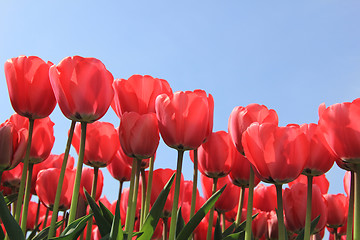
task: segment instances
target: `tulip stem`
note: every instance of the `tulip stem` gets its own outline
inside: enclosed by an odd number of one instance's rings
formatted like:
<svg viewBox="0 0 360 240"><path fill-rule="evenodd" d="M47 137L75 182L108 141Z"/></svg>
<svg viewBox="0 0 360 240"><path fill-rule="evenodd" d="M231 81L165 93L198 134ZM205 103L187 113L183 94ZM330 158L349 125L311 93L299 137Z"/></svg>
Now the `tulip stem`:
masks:
<svg viewBox="0 0 360 240"><path fill-rule="evenodd" d="M353 234L354 239L360 239L360 165L358 164L354 166L356 170L355 173L355 189L354 208L354 229Z"/></svg>
<svg viewBox="0 0 360 240"><path fill-rule="evenodd" d="M126 215L125 228L127 232L129 230L130 214L131 216L132 206L132 198L134 190L134 185L136 172L137 166L137 160L135 159L133 159L132 168L130 183L128 199L128 202Z"/></svg>
<svg viewBox="0 0 360 240"><path fill-rule="evenodd" d="M282 191L282 184L275 184L276 188L277 198L277 207L278 215L277 213L278 221L278 232L279 240L285 240L285 229L283 212L283 208Z"/></svg>
<svg viewBox="0 0 360 240"><path fill-rule="evenodd" d="M334 232L334 240L338 240L339 239L338 234L337 230L338 232L338 229L337 228L333 228Z"/></svg>
<svg viewBox="0 0 360 240"><path fill-rule="evenodd" d="M127 239L132 239L132 237L134 226L135 219L137 206L137 202L139 183L140 177L141 163L141 159L135 159L133 160L137 162L136 165L136 170L134 187L134 191L132 197L132 206L130 214L129 226L128 235ZM130 195L129 196L130 198Z"/></svg>
<svg viewBox="0 0 360 240"><path fill-rule="evenodd" d="M36 213L35 222L35 228L38 224L40 211L40 207L41 203L39 198L38 200L37 209Z"/></svg>
<svg viewBox="0 0 360 240"><path fill-rule="evenodd" d="M348 240L352 240L353 230L353 226L354 208L354 199L355 181L355 175L353 171L351 171L351 180L350 185L349 202L348 211L347 224L346 237Z"/></svg>
<svg viewBox="0 0 360 240"><path fill-rule="evenodd" d="M149 169L148 176L146 194L145 206L144 211L145 215L143 220L144 222L149 211L150 205L151 195L152 183L153 177L154 165L154 161L155 159L153 155L150 159Z"/></svg>
<svg viewBox="0 0 360 240"><path fill-rule="evenodd" d="M29 123L28 138L27 147L24 159L23 170L21 178L21 180L19 188L17 201L15 213L15 220L19 223L22 204L23 204L23 200L25 188L27 173L28 168L29 164L29 160L31 147L32 137L33 132L34 120L29 118Z"/></svg>
<svg viewBox="0 0 360 240"><path fill-rule="evenodd" d="M168 239L167 237L168 233L167 235L168 231L168 218L166 217L167 218L163 218L163 240L167 240Z"/></svg>
<svg viewBox="0 0 360 240"><path fill-rule="evenodd" d="M117 200L119 203L120 204L122 192L123 185L123 181L119 181L119 188L118 199Z"/></svg>
<svg viewBox="0 0 360 240"><path fill-rule="evenodd" d="M25 236L26 232L26 227L28 211L29 204L31 192L30 194L31 186L31 184L33 168L34 163L29 163L28 170L26 185L25 192L24 202L22 212L21 224L21 228Z"/></svg>
<svg viewBox="0 0 360 240"><path fill-rule="evenodd" d="M176 173L175 186L173 202L171 217L171 220L169 232L169 238L170 240L174 240L175 238L176 223L177 217L177 211L179 199L180 192L181 174L183 158L184 150L180 149L178 151L177 168Z"/></svg>
<svg viewBox="0 0 360 240"><path fill-rule="evenodd" d="M252 219L253 205L253 201L254 183L254 171L252 167L250 167L249 184L248 202L247 209L246 221L245 232L245 240L251 240L252 238Z"/></svg>
<svg viewBox="0 0 360 240"><path fill-rule="evenodd" d="M98 172L99 168L98 167L94 167L94 173L92 185L91 192L91 196L96 202L95 198L96 199L97 184L98 178ZM92 230L93 218L91 217L88 222L87 229L86 240L90 240L92 232ZM89 213L92 213L92 211L90 208Z"/></svg>
<svg viewBox="0 0 360 240"><path fill-rule="evenodd" d="M143 169L140 170L140 171L142 183L141 190L142 190L141 195L141 204L140 221L140 228L141 228L145 219L145 214L144 209L145 211L146 192L147 187L145 174L145 170Z"/></svg>
<svg viewBox="0 0 360 240"><path fill-rule="evenodd" d="M49 211L50 211L48 207L46 210L44 221L43 224L43 228L46 228L48 216L49 215Z"/></svg>
<svg viewBox="0 0 360 240"><path fill-rule="evenodd" d="M224 232L226 228L225 223L226 225L225 217L225 213L223 212L221 213L222 225L222 234Z"/></svg>
<svg viewBox="0 0 360 240"><path fill-rule="evenodd" d="M207 236L206 239L208 240L212 239L212 232L213 222L215 206L213 206L210 210L208 226L207 232ZM217 182L218 178L213 178L212 192L212 196L216 191L217 185Z"/></svg>
<svg viewBox="0 0 360 240"><path fill-rule="evenodd" d="M53 237L55 233L55 229L56 219L57 219L59 206L62 189L65 173L67 163L71 145L72 140L75 126L76 125L76 121L72 121L71 124L68 137L63 160L58 182L56 194L53 209L51 221L49 229L48 239Z"/></svg>
<svg viewBox="0 0 360 240"><path fill-rule="evenodd" d="M197 188L198 170L198 149L195 149L194 152L194 162L193 179L192 196L191 200L191 204L190 219L194 216L195 212L196 202L197 192Z"/></svg>
<svg viewBox="0 0 360 240"><path fill-rule="evenodd" d="M241 221L241 217L242 211L244 200L245 190L245 186L241 186L239 200L237 212L235 223L235 227L238 227L240 225Z"/></svg>
<svg viewBox="0 0 360 240"><path fill-rule="evenodd" d="M310 234L311 220L312 202L312 183L313 177L310 175L308 175L307 178L307 199L306 216L305 221L304 236L304 240L309 240L310 238L311 232Z"/></svg>
<svg viewBox="0 0 360 240"><path fill-rule="evenodd" d="M78 203L78 199L80 188L80 186L82 171L84 156L85 145L86 135L86 131L87 123L85 122L81 122L81 135L79 153L77 166L75 180L72 197L70 210L68 224L72 223L75 220L76 216L76 212Z"/></svg>

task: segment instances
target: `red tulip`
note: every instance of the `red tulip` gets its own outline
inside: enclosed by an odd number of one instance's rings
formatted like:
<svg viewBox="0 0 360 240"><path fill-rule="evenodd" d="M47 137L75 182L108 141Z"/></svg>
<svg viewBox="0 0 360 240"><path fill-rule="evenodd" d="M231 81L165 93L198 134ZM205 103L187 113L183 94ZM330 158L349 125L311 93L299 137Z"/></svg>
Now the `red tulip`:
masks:
<svg viewBox="0 0 360 240"><path fill-rule="evenodd" d="M192 195L193 182L191 181L184 181L182 187L183 185L183 193L181 198L182 200L182 204L187 203L190 205L191 205ZM200 195L198 189L196 191L196 202L195 211L196 211L201 208L202 205L201 204L199 200L200 199ZM190 210L189 212L189 217L190 215Z"/></svg>
<svg viewBox="0 0 360 240"><path fill-rule="evenodd" d="M155 104L157 118L159 122L159 129L165 143L170 147L183 150L190 150L198 148L208 137L211 134L213 125L213 119L214 103L212 95L207 96L205 91L201 90L194 90L196 91L176 92L171 96L167 96L166 94L162 94L157 97Z"/></svg>
<svg viewBox="0 0 360 240"><path fill-rule="evenodd" d="M1 154L0 159L0 171L10 170L17 166L23 158L25 153L27 142L27 130L23 128L17 129L11 121L6 121L0 125L0 150Z"/></svg>
<svg viewBox="0 0 360 240"><path fill-rule="evenodd" d="M294 125L283 127L279 127L273 124L267 123L261 124L257 123L253 123L243 134L242 142L245 150L245 154L257 170L261 179L262 180L269 183L278 183L283 184L292 181L300 175L304 168L309 152L309 146L308 141L299 126Z"/></svg>
<svg viewBox="0 0 360 240"><path fill-rule="evenodd" d="M98 121L87 125L85 146L84 159L84 164L94 167L104 167L108 165L114 157L120 146L120 144L117 131L111 123L105 122L100 122ZM78 154L80 148L81 126L80 124L76 124L73 137L72 143Z"/></svg>
<svg viewBox="0 0 360 240"><path fill-rule="evenodd" d="M268 213L264 211L258 210L260 209L256 209L253 211L253 215L257 213L258 214L254 219L252 222L252 232L254 236L255 239L259 239L264 236L267 230L267 224L268 226L267 217Z"/></svg>
<svg viewBox="0 0 360 240"><path fill-rule="evenodd" d="M16 167L10 170L6 171L4 171L1 177L1 184L6 187L9 187L17 192L20 185L21 178L23 167L23 163L19 163Z"/></svg>
<svg viewBox="0 0 360 240"><path fill-rule="evenodd" d="M84 168L82 171L82 173L80 185L80 195L85 201L86 199L85 194L83 189L85 188L86 191L90 194L91 194L93 178L94 176L94 169L90 168ZM103 187L104 178L101 170L99 168L98 173L98 179L96 187L95 202L96 200L97 202L101 195Z"/></svg>
<svg viewBox="0 0 360 240"><path fill-rule="evenodd" d="M239 188L231 183L230 179L226 177L222 177L224 178L218 178L216 191L220 189L226 184L225 190L223 192L215 204L215 208L217 211L224 212L230 211L234 208L236 207L240 194L240 188ZM211 197L212 193L212 189L213 179L207 177L201 174L200 181L201 179L201 185L203 190L204 196L207 199Z"/></svg>
<svg viewBox="0 0 360 240"><path fill-rule="evenodd" d="M327 226L331 228L337 228L342 226L346 224L347 218L348 206L349 202L347 197L343 194L325 194L324 196L327 202L327 207L328 215L326 223Z"/></svg>
<svg viewBox="0 0 360 240"><path fill-rule="evenodd" d="M55 197L60 174L60 169L56 168L50 168L45 170L41 170L38 174L36 182L36 186L35 188L37 195L42 203L47 207L52 210L55 201ZM60 210L64 211L70 208L71 199L72 195L73 188L72 184L75 178L75 171L70 169L66 169L64 180L61 192L59 207Z"/></svg>
<svg viewBox="0 0 360 240"><path fill-rule="evenodd" d="M121 220L123 222L125 222L128 205L129 192L129 188L128 188L123 189L123 190L120 202ZM139 218L140 217L141 201L141 187L139 187L138 192L138 196L136 206L135 214L135 218ZM154 185L153 186L154 188Z"/></svg>
<svg viewBox="0 0 360 240"><path fill-rule="evenodd" d="M199 167L198 167L202 174L212 178L220 178L226 176L230 172L232 163L234 156L235 149L231 141L230 135L224 131L217 131L219 132L214 132L209 136L207 141L201 145L198 149L198 161ZM190 156L193 162L194 156L194 151L190 151Z"/></svg>
<svg viewBox="0 0 360 240"><path fill-rule="evenodd" d="M297 183L290 188L285 188L283 195L283 199L285 218L285 224L288 230L293 232L297 232L305 226L306 206L306 195L307 189L306 185L301 183ZM325 227L327 216L327 206L326 201L322 195L319 188L315 185L313 185L312 192L312 204L311 221L313 221L316 217L320 215L320 219L318 223L315 228L315 232L318 232Z"/></svg>
<svg viewBox="0 0 360 240"><path fill-rule="evenodd" d="M242 136L245 131L252 123L257 122L260 124L268 122L268 123L272 123L278 125L278 117L276 112L272 109L269 110L266 106L257 104L249 104L248 106L244 107L239 106L234 108L229 118L228 125L228 130L232 138L232 140L238 151L243 153Z"/></svg>
<svg viewBox="0 0 360 240"><path fill-rule="evenodd" d="M349 171L347 171L344 176L343 180L344 190L346 194L349 198L350 195L350 191L351 179L351 172Z"/></svg>
<svg viewBox="0 0 360 240"><path fill-rule="evenodd" d="M160 138L159 134L158 125L156 117L154 113L150 113L141 115L135 112L131 112L129 113L125 113L121 118L121 122L119 128L119 133L120 143L124 153L130 157L141 159L149 158L154 155L158 146Z"/></svg>
<svg viewBox="0 0 360 240"><path fill-rule="evenodd" d="M128 181L130 181L131 175L132 168L129 166L124 158L130 158L124 154L121 148L119 148L113 159L109 165L107 165L107 168L112 177L121 182ZM131 157L130 160L132 161Z"/></svg>
<svg viewBox="0 0 360 240"><path fill-rule="evenodd" d="M277 216L275 211L270 211L272 212L268 212L267 221L267 230L266 235L267 239L278 239L278 221Z"/></svg>
<svg viewBox="0 0 360 240"><path fill-rule="evenodd" d="M55 65L50 68L50 81L60 108L64 115L71 120L83 122L92 122L101 118L107 111L113 99L114 91L112 86L113 80L112 74L107 70L102 62L95 58L85 58L78 56L74 56L72 57L65 57L56 67Z"/></svg>
<svg viewBox="0 0 360 240"><path fill-rule="evenodd" d="M168 95L172 95L172 90L170 86L166 80L155 78L151 76L147 75L132 75L128 80L124 79L116 79L113 84L115 92L114 99L111 106L120 118L125 112L136 112L140 114L155 113L155 101L157 96L164 93Z"/></svg>
<svg viewBox="0 0 360 240"><path fill-rule="evenodd" d="M346 162L350 162L359 163L358 159L360 158L360 127L358 123L360 118L360 98L350 102L339 103L330 106L326 108L325 104L320 105L319 110L319 125L328 144L332 151L341 159Z"/></svg>
<svg viewBox="0 0 360 240"><path fill-rule="evenodd" d="M319 187L322 194L326 194L328 192L329 188L329 182L326 177L325 174L322 174L322 175L314 177L313 178L313 186L314 184L317 185ZM305 175L301 175L293 181L288 183L289 188L290 187L295 184L299 182L300 182L306 185L307 187L307 182L308 180L306 176Z"/></svg>
<svg viewBox="0 0 360 240"><path fill-rule="evenodd" d="M35 119L34 124L32 137L32 141L30 153L30 163L36 164L41 162L48 158L51 152L55 140L53 126L55 125L48 116L41 119ZM19 129L23 128L28 129L29 127L29 122L28 118L23 117L15 113L11 116L9 121L11 122Z"/></svg>
<svg viewBox="0 0 360 240"><path fill-rule="evenodd" d="M266 186L262 184L259 184L257 188L254 190L253 203L253 207L266 212L274 211L277 207L277 200L276 189L275 185Z"/></svg>
<svg viewBox="0 0 360 240"><path fill-rule="evenodd" d="M241 186L247 187L249 186L250 168L251 165L247 158L239 152L238 151L234 151L234 156L232 162L231 170L229 174L229 176L233 184L239 187L243 187ZM260 181L260 180L255 174L254 179L254 186L256 186Z"/></svg>
<svg viewBox="0 0 360 240"><path fill-rule="evenodd" d="M303 172L306 175L318 176L323 174L330 170L336 159L332 152L329 151L326 145L325 141L322 140L323 136L317 124L312 123L310 124L304 124L299 127L304 131L306 137L307 137L310 144L310 153L305 165Z"/></svg>
<svg viewBox="0 0 360 240"><path fill-rule="evenodd" d="M22 116L33 119L43 118L49 116L55 107L56 105L56 100L50 84L49 75L49 67L54 64L50 62L46 63L41 58L34 56L20 56L18 57L7 60L5 64L5 74L11 103L15 111Z"/></svg>

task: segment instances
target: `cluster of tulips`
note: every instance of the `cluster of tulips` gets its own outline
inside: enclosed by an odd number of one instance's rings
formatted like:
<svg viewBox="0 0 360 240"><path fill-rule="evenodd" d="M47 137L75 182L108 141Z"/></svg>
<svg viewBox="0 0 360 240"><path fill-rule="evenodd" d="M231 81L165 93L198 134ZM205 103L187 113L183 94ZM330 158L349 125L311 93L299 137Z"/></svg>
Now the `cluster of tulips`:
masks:
<svg viewBox="0 0 360 240"><path fill-rule="evenodd" d="M16 113L0 125L0 171L1 175L0 216L4 228L0 228L0 238L15 239L176 239L321 239L327 227L331 239L360 239L360 106L360 99L326 107L323 103L319 108L319 122L301 125L291 124L282 127L278 126L278 116L274 110L258 104L234 108L229 118L228 131L213 132L214 97L202 90L173 92L167 81L149 76L134 75L128 79L115 79L100 60L94 58L66 57L57 65L34 56L20 56L6 61L5 74L11 103ZM56 105L71 122L65 152L60 155L51 154L55 138L53 128L54 124L49 117ZM160 133L164 142L178 152L177 169L154 169L155 154L160 140ZM335 163L341 168L347 171L343 179L346 194L327 194L329 183L324 175ZM100 198L103 185L103 177L101 169L105 167L119 183L119 187L115 186L113 191L119 191L118 200L111 203L104 197ZM193 181L185 181L181 173L184 151L188 151L194 167ZM117 129L110 123L97 121L106 113L110 105L120 119L120 124ZM72 144L78 154L77 167L73 157L68 155ZM202 198L197 188L198 170L204 194ZM124 181L130 181L130 188L122 189ZM36 194L38 202L29 201ZM83 169L83 163L91 167ZM288 188L283 189L283 184L288 184Z"/></svg>

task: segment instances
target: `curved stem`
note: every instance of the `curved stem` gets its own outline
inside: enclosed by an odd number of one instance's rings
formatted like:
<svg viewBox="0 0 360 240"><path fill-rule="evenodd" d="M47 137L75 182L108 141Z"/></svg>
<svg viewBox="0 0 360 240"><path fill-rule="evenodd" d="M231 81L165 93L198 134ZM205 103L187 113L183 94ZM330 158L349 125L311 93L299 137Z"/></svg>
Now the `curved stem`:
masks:
<svg viewBox="0 0 360 240"><path fill-rule="evenodd" d="M132 169L130 183L128 199L128 202L126 215L125 228L127 232L129 230L130 214L131 216L132 206L132 198L134 190L135 174L136 174L137 164L137 160L135 159L133 159Z"/></svg>
<svg viewBox="0 0 360 240"><path fill-rule="evenodd" d="M144 222L149 211L150 206L151 192L153 176L154 166L154 161L155 159L153 155L150 160L149 170L148 175L146 194L145 204L144 211L145 216L144 217Z"/></svg>
<svg viewBox="0 0 360 240"><path fill-rule="evenodd" d="M128 235L127 239L132 239L133 229L134 229L134 225L136 214L138 191L139 186L139 182L141 166L141 159L136 159L137 164L136 169L135 182L134 186L134 190L132 198L132 205L130 218ZM130 195L129 196L130 198Z"/></svg>
<svg viewBox="0 0 360 240"><path fill-rule="evenodd" d="M285 229L283 212L283 208L282 191L282 184L275 184L276 188L277 197L277 201L278 219L278 234L279 240L285 240Z"/></svg>
<svg viewBox="0 0 360 240"><path fill-rule="evenodd" d="M355 175L353 171L351 171L351 177L349 203L348 211L347 224L346 237L348 240L352 240L353 231L352 230L353 226L354 208L354 200L355 182Z"/></svg>
<svg viewBox="0 0 360 240"><path fill-rule="evenodd" d="M23 200L25 188L27 173L28 168L29 164L29 160L31 147L32 137L33 132L34 120L33 119L29 119L29 123L28 138L27 147L24 159L23 169L19 188L17 201L15 213L15 219L19 224L21 209L21 207L23 203Z"/></svg>
<svg viewBox="0 0 360 240"><path fill-rule="evenodd" d="M98 174L98 167L94 167L94 175L92 185L91 194L91 196L95 201L97 188ZM88 222L87 229L86 239L89 240L90 240L92 232L92 230L93 218L91 217ZM92 213L91 207L90 209L90 213Z"/></svg>
<svg viewBox="0 0 360 240"><path fill-rule="evenodd" d="M245 186L242 186L240 190L240 193L238 206L236 218L235 223L235 227L239 226L239 225L241 221L241 217L243 205L245 192Z"/></svg>
<svg viewBox="0 0 360 240"><path fill-rule="evenodd" d="M24 202L22 212L21 224L21 228L25 236L26 231L26 227L28 211L29 204L31 192L30 194L31 186L31 184L33 168L34 163L29 163L28 170L26 185L25 192Z"/></svg>
<svg viewBox="0 0 360 240"><path fill-rule="evenodd" d="M86 131L87 123L85 122L81 122L81 133L80 146L78 160L76 172L75 182L74 185L72 197L70 211L69 217L68 224L72 223L75 220L79 193L80 187L81 177L83 164L84 156L85 145L86 135Z"/></svg>
<svg viewBox="0 0 360 240"><path fill-rule="evenodd" d="M70 128L67 142L64 155L64 159L63 160L58 182L53 209L51 221L49 231L48 238L49 238L53 237L55 233L55 229L56 219L57 219L59 206L62 189L65 173L67 163L70 150L71 144L76 123L77 122L73 121L72 120Z"/></svg>
<svg viewBox="0 0 360 240"><path fill-rule="evenodd" d="M354 239L360 239L360 165L357 164L355 167L356 168L355 177L355 188L354 207L354 222L353 226L354 226L353 232L354 236L353 234Z"/></svg>
<svg viewBox="0 0 360 240"><path fill-rule="evenodd" d="M179 199L180 189L181 175L182 165L184 150L178 150L177 168L176 173L175 186L173 202L171 217L171 220L169 232L169 239L171 240L175 239L175 235L177 215L177 211Z"/></svg>
<svg viewBox="0 0 360 240"><path fill-rule="evenodd" d="M147 185L146 183L145 170L143 169L140 170L142 184L141 198L141 203L140 220L140 228L141 228L145 219L145 211L144 213L145 208L146 194Z"/></svg>
<svg viewBox="0 0 360 240"><path fill-rule="evenodd" d="M313 177L310 175L308 175L307 178L307 200L306 215L304 233L304 240L309 240L310 238L311 233L310 232L311 223L312 199L312 181Z"/></svg>
<svg viewBox="0 0 360 240"><path fill-rule="evenodd" d="M253 167L250 167L249 186L248 200L247 211L246 221L245 234L245 240L251 240L252 232L252 218L253 204L253 200L254 182L254 172L252 168Z"/></svg>
<svg viewBox="0 0 360 240"><path fill-rule="evenodd" d="M209 240L212 238L212 232L213 222L215 206L213 206L210 211L209 220L208 224L207 235L206 239ZM217 185L217 180L218 180L217 178L213 178L212 192L212 196L216 191Z"/></svg>

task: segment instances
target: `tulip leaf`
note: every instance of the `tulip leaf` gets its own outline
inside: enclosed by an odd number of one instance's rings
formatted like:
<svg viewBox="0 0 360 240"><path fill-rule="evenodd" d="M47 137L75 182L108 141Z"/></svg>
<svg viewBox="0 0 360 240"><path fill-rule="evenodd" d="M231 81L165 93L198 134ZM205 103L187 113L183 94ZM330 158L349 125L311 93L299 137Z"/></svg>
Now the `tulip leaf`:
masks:
<svg viewBox="0 0 360 240"><path fill-rule="evenodd" d="M47 239L50 227L46 227L35 236L32 238L30 238L30 235L28 239L35 240L43 240ZM56 221L55 228L55 229L59 228L63 223L64 220L62 220L57 222ZM42 223L41 223L37 226L39 227Z"/></svg>
<svg viewBox="0 0 360 240"><path fill-rule="evenodd" d="M171 187L175 177L175 173L174 173L169 180L159 195L155 202L146 218L144 223L140 231L144 233L137 239L142 240L150 240L154 232L159 220L166 202Z"/></svg>
<svg viewBox="0 0 360 240"><path fill-rule="evenodd" d="M245 231L241 231L241 232L234 233L227 236L222 239L223 240L232 240L245 239Z"/></svg>
<svg viewBox="0 0 360 240"><path fill-rule="evenodd" d="M123 240L124 236L123 237L123 232L121 224L120 211L119 201L118 200L116 204L115 215L112 222L111 230L110 232L109 239L114 240Z"/></svg>
<svg viewBox="0 0 360 240"><path fill-rule="evenodd" d="M36 235L36 234L39 230L42 223L41 223L37 225L31 232L27 239L33 239Z"/></svg>
<svg viewBox="0 0 360 240"><path fill-rule="evenodd" d="M320 219L320 215L314 219L311 223L310 230L310 234L313 234L314 231L316 226L318 223ZM304 229L302 229L296 238L296 240L303 240L304 238Z"/></svg>
<svg viewBox="0 0 360 240"><path fill-rule="evenodd" d="M105 217L106 220L110 223L114 222L113 221L114 216L108 208L100 201L99 200L99 205L104 217Z"/></svg>
<svg viewBox="0 0 360 240"><path fill-rule="evenodd" d="M17 200L18 196L18 193L16 193L9 195L4 197L4 198L6 205L9 205Z"/></svg>
<svg viewBox="0 0 360 240"><path fill-rule="evenodd" d="M66 227L59 237L50 238L50 239L55 240L70 240L77 239L81 234L84 230L88 220L92 217L93 217L93 214L88 214L90 215L87 215L75 220Z"/></svg>
<svg viewBox="0 0 360 240"><path fill-rule="evenodd" d="M176 232L176 238L185 225L184 219L183 219L181 211L181 206L178 210L177 217Z"/></svg>
<svg viewBox="0 0 360 240"><path fill-rule="evenodd" d="M209 211L215 204L215 203L220 196L224 190L226 185L223 187L211 196L204 204L199 210L189 221L185 226L178 236L177 240L183 240L188 239L188 238L198 225L205 216Z"/></svg>
<svg viewBox="0 0 360 240"><path fill-rule="evenodd" d="M12 215L11 214L7 205L4 198L3 194L0 191L0 217L5 227L7 233L10 239L15 239L20 240L25 239L24 235L19 225Z"/></svg>
<svg viewBox="0 0 360 240"><path fill-rule="evenodd" d="M244 231L246 226L246 221L244 221L235 229L234 233L236 233ZM257 213L252 216L252 221L256 216L260 213Z"/></svg>
<svg viewBox="0 0 360 240"><path fill-rule="evenodd" d="M214 238L212 239L217 240L221 240L222 238L222 233L220 223L220 214L218 214L218 215L215 227L214 234ZM210 219L209 221L211 221Z"/></svg>
<svg viewBox="0 0 360 240"><path fill-rule="evenodd" d="M2 227L0 225L0 239L3 240L5 239L5 235Z"/></svg>
<svg viewBox="0 0 360 240"><path fill-rule="evenodd" d="M225 230L222 234L222 238L224 238L229 235L233 233L235 228L235 223L233 223L226 229Z"/></svg>
<svg viewBox="0 0 360 240"><path fill-rule="evenodd" d="M96 222L97 225L100 232L100 235L103 237L111 232L111 221L110 224L104 216L100 208L96 203L94 199L90 196L88 192L84 189L85 195L87 199L89 205L93 212Z"/></svg>

